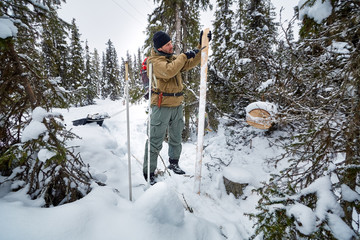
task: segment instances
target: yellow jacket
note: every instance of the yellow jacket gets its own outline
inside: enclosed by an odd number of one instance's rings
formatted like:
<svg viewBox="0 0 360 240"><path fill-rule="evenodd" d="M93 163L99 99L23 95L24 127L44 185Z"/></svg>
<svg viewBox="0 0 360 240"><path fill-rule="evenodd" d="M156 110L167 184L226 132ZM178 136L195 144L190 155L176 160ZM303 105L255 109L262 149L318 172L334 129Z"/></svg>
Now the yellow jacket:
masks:
<svg viewBox="0 0 360 240"><path fill-rule="evenodd" d="M170 57L163 56L153 50L152 51L151 55L148 59L147 64L152 63L153 67L153 76L152 81L153 91L159 93L179 93L183 91L183 82L181 72L187 71L193 68L200 63L201 57L201 51L196 54L195 58L187 59L186 55L183 53L177 56L173 55ZM184 97L182 96L163 96L161 103L161 106L168 107L176 107L182 104ZM151 99L151 105L158 105L159 95L153 93Z"/></svg>

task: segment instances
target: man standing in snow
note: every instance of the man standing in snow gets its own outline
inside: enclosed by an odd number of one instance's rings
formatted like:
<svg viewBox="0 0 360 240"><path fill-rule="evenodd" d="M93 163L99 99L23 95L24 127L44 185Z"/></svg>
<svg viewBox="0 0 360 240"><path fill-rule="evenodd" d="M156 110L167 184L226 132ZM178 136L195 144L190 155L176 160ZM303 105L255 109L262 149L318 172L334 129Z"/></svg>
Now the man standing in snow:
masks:
<svg viewBox="0 0 360 240"><path fill-rule="evenodd" d="M201 54L198 49L193 50L183 53L178 56L174 55L173 46L170 36L166 32L158 31L153 35L153 49L151 55L148 59L147 64L152 63L153 67L153 80L155 83L152 88L151 103L150 146L150 182L152 186L155 182L155 177L154 173L157 166L157 159L163 143L167 129L169 138L168 140L169 148L168 152L170 165L167 167L177 174L186 174L179 166L179 160L182 148L181 142L182 138L182 132L184 127L182 103L184 99L183 94L183 84L181 72L187 71L197 66L200 62ZM147 181L148 178L147 174L148 162L148 144L146 142L143 168L144 176ZM199 48L201 47L202 31L200 37L200 44ZM211 32L209 32L208 37L211 41Z"/></svg>

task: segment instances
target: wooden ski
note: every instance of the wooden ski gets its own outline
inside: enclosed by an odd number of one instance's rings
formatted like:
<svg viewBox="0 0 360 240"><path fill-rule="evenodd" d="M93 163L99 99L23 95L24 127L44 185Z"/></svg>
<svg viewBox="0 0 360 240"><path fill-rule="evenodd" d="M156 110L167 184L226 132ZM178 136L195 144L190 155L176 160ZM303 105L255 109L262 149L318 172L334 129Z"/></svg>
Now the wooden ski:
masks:
<svg viewBox="0 0 360 240"><path fill-rule="evenodd" d="M197 148L195 168L195 180L194 189L196 193L200 194L201 176L202 161L203 149L204 134L205 124L205 113L206 101L207 79L207 70L209 42L208 36L207 36L209 32L209 28L206 28L203 32L202 39L201 44L202 42L201 59L201 68L200 91L199 109L198 116L199 119L198 124L198 131Z"/></svg>

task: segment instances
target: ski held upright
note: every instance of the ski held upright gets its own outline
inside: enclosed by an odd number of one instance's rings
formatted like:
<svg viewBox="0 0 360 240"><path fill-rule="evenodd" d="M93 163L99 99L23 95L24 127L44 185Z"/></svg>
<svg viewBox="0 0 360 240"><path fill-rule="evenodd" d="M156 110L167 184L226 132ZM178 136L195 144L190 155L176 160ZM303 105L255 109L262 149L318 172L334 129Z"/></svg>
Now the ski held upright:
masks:
<svg viewBox="0 0 360 240"><path fill-rule="evenodd" d="M202 39L201 44L202 42L201 51L201 68L200 91L199 110L198 117L199 115L198 128L197 149L196 153L195 174L194 191L200 195L201 175L202 162L203 148L204 137L205 119L206 95L207 85L207 75L208 67L207 69L208 59L209 40L208 38L209 28L206 28L203 32Z"/></svg>

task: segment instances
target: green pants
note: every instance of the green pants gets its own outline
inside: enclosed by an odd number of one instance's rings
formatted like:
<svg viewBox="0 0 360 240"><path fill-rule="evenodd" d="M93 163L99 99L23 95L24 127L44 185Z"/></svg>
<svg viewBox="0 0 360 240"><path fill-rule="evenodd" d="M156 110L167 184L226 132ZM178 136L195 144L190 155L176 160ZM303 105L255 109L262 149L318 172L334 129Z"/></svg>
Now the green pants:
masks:
<svg viewBox="0 0 360 240"><path fill-rule="evenodd" d="M157 165L157 161L158 155L162 148L163 141L164 141L167 128L168 130L168 146L169 144L168 154L170 159L179 159L181 154L182 146L182 132L184 127L183 114L183 108L181 104L180 106L176 107L162 107L152 106L150 132L150 173L154 173L156 169ZM143 168L143 172L147 175L148 159L148 139L145 145L145 150Z"/></svg>

